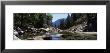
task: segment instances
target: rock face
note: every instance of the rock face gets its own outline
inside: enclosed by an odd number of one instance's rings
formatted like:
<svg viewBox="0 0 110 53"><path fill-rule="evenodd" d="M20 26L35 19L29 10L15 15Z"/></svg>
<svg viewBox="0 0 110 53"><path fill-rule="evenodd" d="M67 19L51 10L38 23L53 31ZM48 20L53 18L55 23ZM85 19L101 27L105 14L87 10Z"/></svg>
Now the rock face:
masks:
<svg viewBox="0 0 110 53"><path fill-rule="evenodd" d="M68 31L75 32L83 32L87 26L87 22L83 22L83 23L76 26L74 26L68 29Z"/></svg>
<svg viewBox="0 0 110 53"><path fill-rule="evenodd" d="M81 17L76 19L77 20L72 23L74 23L73 26L68 29L69 31L82 32L97 32L97 14L85 14L85 15Z"/></svg>
<svg viewBox="0 0 110 53"><path fill-rule="evenodd" d="M20 40L17 36L19 35L17 31L14 30L13 35L13 39L16 40Z"/></svg>
<svg viewBox="0 0 110 53"><path fill-rule="evenodd" d="M16 40L22 40L17 37L17 36L13 35L13 39Z"/></svg>

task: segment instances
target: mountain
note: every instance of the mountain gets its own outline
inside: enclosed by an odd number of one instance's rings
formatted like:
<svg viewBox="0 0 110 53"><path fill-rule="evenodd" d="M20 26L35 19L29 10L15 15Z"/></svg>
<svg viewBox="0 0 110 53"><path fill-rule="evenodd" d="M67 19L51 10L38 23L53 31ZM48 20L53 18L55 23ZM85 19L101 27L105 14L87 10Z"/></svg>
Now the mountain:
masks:
<svg viewBox="0 0 110 53"><path fill-rule="evenodd" d="M59 19L54 22L52 22L53 27L58 28L59 24L60 26L60 21L63 19Z"/></svg>

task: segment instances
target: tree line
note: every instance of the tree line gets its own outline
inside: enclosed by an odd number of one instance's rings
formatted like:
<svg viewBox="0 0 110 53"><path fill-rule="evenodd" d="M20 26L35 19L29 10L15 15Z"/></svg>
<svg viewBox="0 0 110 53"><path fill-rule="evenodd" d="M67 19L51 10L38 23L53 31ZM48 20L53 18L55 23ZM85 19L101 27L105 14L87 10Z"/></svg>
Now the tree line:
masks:
<svg viewBox="0 0 110 53"><path fill-rule="evenodd" d="M61 19L60 21L60 25L57 27L63 30L69 29L70 27L75 26L76 26L83 23L83 22L87 22L87 25L85 30L83 31L92 31L96 32L97 30L97 13L71 13L71 16L69 13L66 19Z"/></svg>
<svg viewBox="0 0 110 53"><path fill-rule="evenodd" d="M51 14L47 13L14 13L14 29L16 29L18 27L25 30L26 29L29 27L39 28L43 28L48 27L52 25L52 18L53 18Z"/></svg>

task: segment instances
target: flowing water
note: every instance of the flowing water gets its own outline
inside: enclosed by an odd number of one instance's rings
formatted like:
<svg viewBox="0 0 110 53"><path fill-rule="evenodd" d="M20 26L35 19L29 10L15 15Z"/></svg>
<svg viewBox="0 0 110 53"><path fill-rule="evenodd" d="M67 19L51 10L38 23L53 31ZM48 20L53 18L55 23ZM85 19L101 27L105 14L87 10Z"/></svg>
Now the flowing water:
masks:
<svg viewBox="0 0 110 53"><path fill-rule="evenodd" d="M90 32L92 33L88 32L84 33L83 32L77 33L63 32L61 33L55 33L41 34L37 34L36 36L32 36L32 35L28 37L23 36L19 37L21 40L24 40L23 38L25 38L25 40L92 40L97 40L97 33L95 32L96 33ZM16 39L18 38L13 38ZM26 36L27 36L27 35L26 34Z"/></svg>
<svg viewBox="0 0 110 53"><path fill-rule="evenodd" d="M53 35L51 35L49 36L53 39L51 40L60 40L61 35L60 37L60 35L62 34L57 34Z"/></svg>

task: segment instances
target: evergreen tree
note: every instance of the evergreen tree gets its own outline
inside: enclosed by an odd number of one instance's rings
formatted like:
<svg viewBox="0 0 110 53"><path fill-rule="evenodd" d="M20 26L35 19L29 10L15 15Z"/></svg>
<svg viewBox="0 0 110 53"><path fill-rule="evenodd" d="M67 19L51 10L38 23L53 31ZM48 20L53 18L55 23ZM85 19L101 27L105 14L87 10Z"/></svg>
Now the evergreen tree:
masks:
<svg viewBox="0 0 110 53"><path fill-rule="evenodd" d="M69 13L65 22L66 28L70 28L71 26L71 20L70 22L71 18L70 16Z"/></svg>
<svg viewBox="0 0 110 53"><path fill-rule="evenodd" d="M59 28L63 30L65 30L66 29L65 20L64 18L60 20L60 24Z"/></svg>

